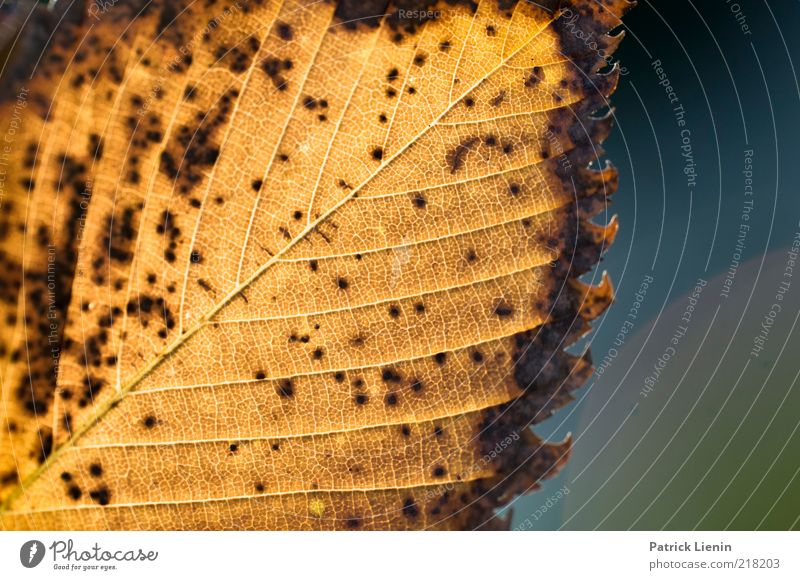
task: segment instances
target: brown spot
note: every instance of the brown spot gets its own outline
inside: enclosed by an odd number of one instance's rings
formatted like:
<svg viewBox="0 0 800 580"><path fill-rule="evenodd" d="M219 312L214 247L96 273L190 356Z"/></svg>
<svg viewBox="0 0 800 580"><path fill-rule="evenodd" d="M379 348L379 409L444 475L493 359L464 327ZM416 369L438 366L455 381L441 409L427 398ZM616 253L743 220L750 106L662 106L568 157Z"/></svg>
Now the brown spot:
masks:
<svg viewBox="0 0 800 580"><path fill-rule="evenodd" d="M514 311L513 307L504 300L500 298L495 304L493 309L493 313L499 317L504 318L509 317L513 315Z"/></svg>
<svg viewBox="0 0 800 580"><path fill-rule="evenodd" d="M97 503L102 506L108 505L110 501L110 492L107 487L104 486L90 492L91 499Z"/></svg>
<svg viewBox="0 0 800 580"><path fill-rule="evenodd" d="M525 82L525 87L530 88L535 86L544 80L544 76L543 72L541 68L537 66L532 69L532 71Z"/></svg>
<svg viewBox="0 0 800 580"><path fill-rule="evenodd" d="M359 528L362 524L362 522L360 518L353 516L346 518L346 526L351 529Z"/></svg>
<svg viewBox="0 0 800 580"><path fill-rule="evenodd" d="M413 498L409 497L405 499L402 510L404 516L410 519L416 519L419 513L419 510Z"/></svg>
<svg viewBox="0 0 800 580"><path fill-rule="evenodd" d="M479 141L478 137L472 137L463 141L451 151L446 154L446 161L450 169L451 174L454 173L463 167L465 158L472 149L475 144Z"/></svg>
<svg viewBox="0 0 800 580"><path fill-rule="evenodd" d="M280 38L285 41L291 41L293 38L293 32L291 27L289 24L282 22L277 22L277 31Z"/></svg>
<svg viewBox="0 0 800 580"><path fill-rule="evenodd" d="M276 391L278 395L282 398L290 398L294 396L294 387L292 379L282 379L278 384Z"/></svg>

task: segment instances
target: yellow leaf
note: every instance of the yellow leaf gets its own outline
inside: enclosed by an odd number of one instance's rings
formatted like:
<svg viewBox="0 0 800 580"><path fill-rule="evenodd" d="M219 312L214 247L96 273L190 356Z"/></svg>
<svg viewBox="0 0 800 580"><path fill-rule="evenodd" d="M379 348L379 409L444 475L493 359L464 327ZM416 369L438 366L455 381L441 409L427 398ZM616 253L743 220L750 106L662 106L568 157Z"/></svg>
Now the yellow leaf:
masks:
<svg viewBox="0 0 800 580"><path fill-rule="evenodd" d="M304 0L189 2L163 1L59 12L51 43L5 76L4 130L11 135L2 211L2 412L8 427L0 432L0 519L6 529L407 529L494 527L493 510L557 472L568 456L570 443L545 444L528 428L565 403L591 372L590 360L563 352L612 301L609 280L593 286L578 282L613 239L617 224L593 225L617 182L614 168L590 169L611 126L610 116L594 117L616 86L618 71L600 72L622 36L608 36L630 4L625 0L552 2L420 3L422 13L367 3ZM37 31L28 31L25 50L37 53Z"/></svg>

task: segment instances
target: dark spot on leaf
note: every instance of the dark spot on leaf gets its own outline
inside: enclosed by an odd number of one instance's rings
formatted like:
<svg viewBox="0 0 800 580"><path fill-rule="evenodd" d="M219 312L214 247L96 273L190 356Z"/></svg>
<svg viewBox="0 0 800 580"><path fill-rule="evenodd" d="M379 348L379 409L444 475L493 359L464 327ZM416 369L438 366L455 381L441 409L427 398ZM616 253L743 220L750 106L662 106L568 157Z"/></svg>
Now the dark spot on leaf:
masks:
<svg viewBox="0 0 800 580"><path fill-rule="evenodd" d="M413 519L417 518L419 511L415 502L413 498L410 497L405 499L402 510L404 516L408 518Z"/></svg>
<svg viewBox="0 0 800 580"><path fill-rule="evenodd" d="M282 22L279 22L277 26L277 31L279 36L282 40L289 41L293 39L293 33L292 29L290 25Z"/></svg>
<svg viewBox="0 0 800 580"><path fill-rule="evenodd" d="M525 87L530 88L535 86L541 82L544 78L543 72L541 67L535 66L525 82Z"/></svg>
<svg viewBox="0 0 800 580"><path fill-rule="evenodd" d="M506 91L505 90L501 90L497 95L490 100L490 102L491 106L496 107L500 105L504 100L506 95Z"/></svg>
<svg viewBox="0 0 800 580"><path fill-rule="evenodd" d="M503 318L511 316L514 312L513 307L504 300L501 299L496 302L492 312L499 317Z"/></svg>
<svg viewBox="0 0 800 580"><path fill-rule="evenodd" d="M478 137L472 137L463 141L446 155L446 162L450 168L450 172L454 173L463 167L465 158L472 148L478 141Z"/></svg>
<svg viewBox="0 0 800 580"><path fill-rule="evenodd" d="M90 492L90 498L97 503L102 506L108 505L110 501L110 493L107 487L103 486L103 487L97 489Z"/></svg>
<svg viewBox="0 0 800 580"><path fill-rule="evenodd" d="M277 390L277 394L282 398L290 398L294 396L294 387L293 383L291 379L282 379L278 384Z"/></svg>
<svg viewBox="0 0 800 580"><path fill-rule="evenodd" d="M391 382L398 383L401 381L401 377L394 369L388 368L382 369L381 377L384 382Z"/></svg>

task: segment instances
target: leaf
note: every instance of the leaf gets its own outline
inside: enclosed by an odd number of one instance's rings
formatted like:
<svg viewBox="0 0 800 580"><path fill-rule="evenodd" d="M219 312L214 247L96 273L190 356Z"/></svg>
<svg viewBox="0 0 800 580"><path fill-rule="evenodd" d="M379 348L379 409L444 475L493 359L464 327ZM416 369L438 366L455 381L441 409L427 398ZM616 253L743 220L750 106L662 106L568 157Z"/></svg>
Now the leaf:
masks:
<svg viewBox="0 0 800 580"><path fill-rule="evenodd" d="M630 5L626 0L553 2L422 3L427 19L379 3L243 0L240 4L157 2L56 11L24 37L23 55L52 33L50 44L5 73L3 116L13 134L2 219L3 411L9 428L0 435L1 519L5 528L128 529L284 529L465 528L501 526L493 510L557 472L569 454L570 442L544 443L528 428L565 403L591 372L590 360L563 352L612 300L609 281L592 286L578 281L613 239L617 224L592 224L617 184L614 167L591 170L612 119L592 117L616 86L618 71L598 72L623 36L607 36Z"/></svg>

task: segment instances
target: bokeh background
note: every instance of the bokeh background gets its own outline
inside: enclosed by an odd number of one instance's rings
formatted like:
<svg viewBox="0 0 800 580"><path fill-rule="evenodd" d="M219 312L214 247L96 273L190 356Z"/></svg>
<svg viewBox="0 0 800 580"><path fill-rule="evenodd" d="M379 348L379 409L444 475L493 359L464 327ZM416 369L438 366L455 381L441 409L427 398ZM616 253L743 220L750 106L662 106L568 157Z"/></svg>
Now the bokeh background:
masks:
<svg viewBox="0 0 800 580"><path fill-rule="evenodd" d="M800 406L798 318L800 314L800 264L790 252L800 229L800 199L796 178L800 163L800 93L796 67L800 67L800 1L641 0L625 19L626 38L616 55L625 69L613 102L617 124L606 146L607 156L620 169L620 186L607 215L618 214L622 228L601 266L614 280L618 299L588 338L574 348L578 352L590 345L595 364L603 367L577 395L577 401L536 427L537 434L556 441L572 432L575 450L566 468L536 493L513 502L512 529L787 529L800 527ZM659 61L675 94L660 83L654 61ZM752 165L752 193L745 189L747 164ZM685 126L679 126L675 107L683 106ZM693 164L695 175L693 186L684 170ZM639 295L643 282L653 278L644 295ZM628 315L635 303L640 306L635 317ZM617 338L623 325L629 332Z"/></svg>

